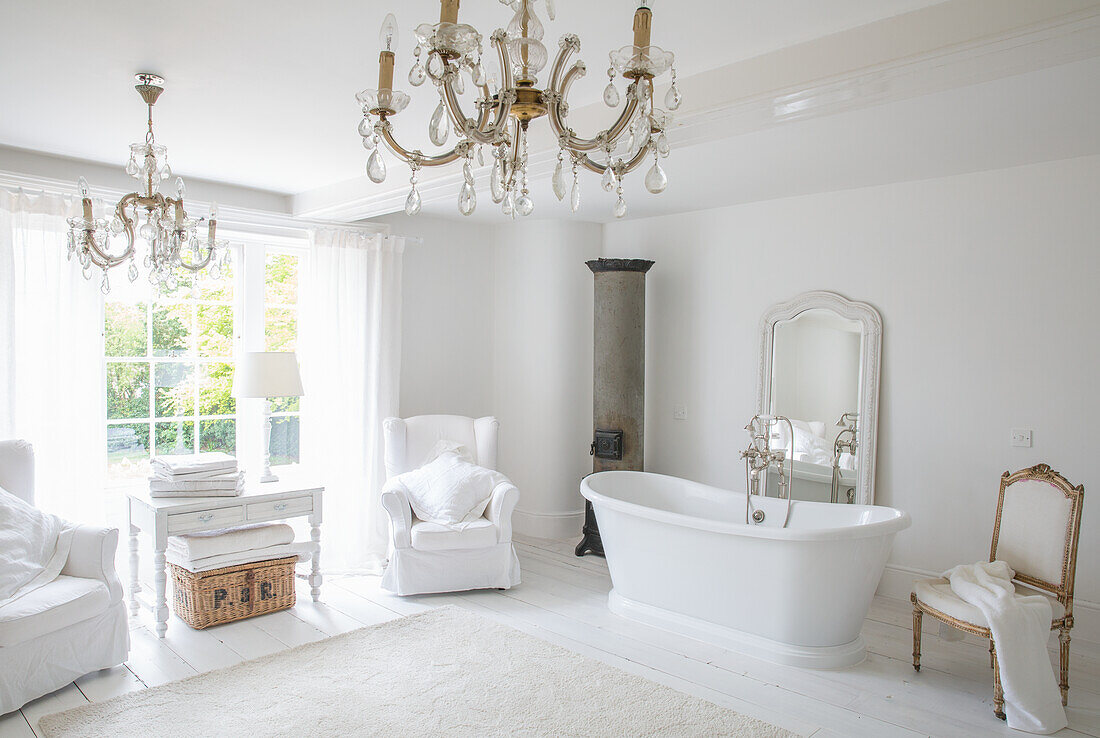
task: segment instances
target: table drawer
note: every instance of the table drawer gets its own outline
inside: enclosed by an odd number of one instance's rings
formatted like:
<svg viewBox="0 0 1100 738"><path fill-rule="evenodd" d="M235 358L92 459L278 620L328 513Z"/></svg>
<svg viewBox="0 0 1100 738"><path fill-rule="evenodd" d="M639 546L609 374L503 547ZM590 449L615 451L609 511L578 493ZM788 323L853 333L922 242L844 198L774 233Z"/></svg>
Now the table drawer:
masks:
<svg viewBox="0 0 1100 738"><path fill-rule="evenodd" d="M237 505L232 507L218 508L196 512L168 514L168 534L176 534L190 531L209 530L230 526L244 521L244 506Z"/></svg>
<svg viewBox="0 0 1100 738"><path fill-rule="evenodd" d="M251 521L275 519L312 512L313 506L312 495L301 497L252 503L246 505L246 520Z"/></svg>

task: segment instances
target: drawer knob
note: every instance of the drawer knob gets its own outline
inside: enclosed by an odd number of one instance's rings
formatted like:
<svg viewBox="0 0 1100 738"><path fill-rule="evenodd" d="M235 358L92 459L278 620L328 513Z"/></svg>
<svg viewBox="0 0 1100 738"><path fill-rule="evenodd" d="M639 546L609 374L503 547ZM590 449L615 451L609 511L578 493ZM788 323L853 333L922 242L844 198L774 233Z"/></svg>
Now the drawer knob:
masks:
<svg viewBox="0 0 1100 738"><path fill-rule="evenodd" d="M198 520L203 523L210 522L214 517L214 513L203 513L198 516Z"/></svg>
<svg viewBox="0 0 1100 738"><path fill-rule="evenodd" d="M274 510L277 511L282 511L286 509L287 505L286 503L276 503L274 506Z"/></svg>

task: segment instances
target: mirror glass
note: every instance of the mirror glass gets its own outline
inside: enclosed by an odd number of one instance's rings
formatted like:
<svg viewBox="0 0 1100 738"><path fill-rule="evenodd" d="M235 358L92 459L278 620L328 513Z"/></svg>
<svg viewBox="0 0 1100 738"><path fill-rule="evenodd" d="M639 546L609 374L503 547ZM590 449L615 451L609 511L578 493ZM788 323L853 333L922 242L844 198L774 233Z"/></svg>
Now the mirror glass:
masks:
<svg viewBox="0 0 1100 738"><path fill-rule="evenodd" d="M797 500L874 505L875 455L883 321L877 310L868 303L853 301L831 291L810 291L770 307L761 318L757 413L768 418L767 443L772 450L783 451L785 474L791 475L790 485L769 477L766 494L788 494ZM779 416L790 419L793 427L775 419Z"/></svg>
<svg viewBox="0 0 1100 738"><path fill-rule="evenodd" d="M773 448L785 448L798 467L790 492L794 499L840 502L855 502L859 406L862 327L859 321L844 318L827 309L806 309L791 319L777 321L773 327L771 391L769 415L789 417L793 426L793 436L785 423L778 423L772 430ZM835 496L833 489L834 466L839 483Z"/></svg>

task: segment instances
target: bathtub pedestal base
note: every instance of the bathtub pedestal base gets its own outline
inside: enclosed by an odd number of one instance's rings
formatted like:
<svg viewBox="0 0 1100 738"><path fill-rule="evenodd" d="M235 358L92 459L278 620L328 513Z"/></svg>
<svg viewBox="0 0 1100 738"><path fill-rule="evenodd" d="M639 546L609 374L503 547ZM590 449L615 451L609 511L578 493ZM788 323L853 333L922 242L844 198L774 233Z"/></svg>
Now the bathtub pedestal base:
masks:
<svg viewBox="0 0 1100 738"><path fill-rule="evenodd" d="M617 615L645 624L779 664L814 669L836 669L860 664L865 658L865 646L861 636L844 645L825 647L811 647L783 643L625 598L613 589L608 598L609 609Z"/></svg>

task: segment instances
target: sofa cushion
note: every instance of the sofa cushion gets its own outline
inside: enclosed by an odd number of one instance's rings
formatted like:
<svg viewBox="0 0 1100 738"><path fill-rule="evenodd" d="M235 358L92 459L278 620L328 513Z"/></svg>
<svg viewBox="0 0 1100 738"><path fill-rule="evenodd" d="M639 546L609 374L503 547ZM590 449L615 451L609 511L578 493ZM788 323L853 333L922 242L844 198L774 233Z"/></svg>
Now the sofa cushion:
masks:
<svg viewBox="0 0 1100 738"><path fill-rule="evenodd" d="M497 542L497 529L489 520L482 518L469 523L463 530L455 530L442 525L425 521L418 521L413 524L411 531L411 542L414 549L428 551L486 548L494 546Z"/></svg>
<svg viewBox="0 0 1100 738"><path fill-rule="evenodd" d="M988 629L989 625L985 617L977 607L963 600L954 593L948 579L944 578L914 580L913 591L921 602L940 612L979 627ZM1051 605L1053 621L1061 619L1065 613L1065 608L1057 599L1045 592L1029 588L1017 583L1014 584L1016 595L1021 597L1038 595L1047 598Z"/></svg>
<svg viewBox="0 0 1100 738"><path fill-rule="evenodd" d="M106 610L111 603L111 597L107 587L102 581L61 575L51 582L0 608L0 647L11 646L42 635L56 631L97 615Z"/></svg>

